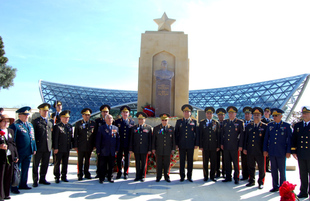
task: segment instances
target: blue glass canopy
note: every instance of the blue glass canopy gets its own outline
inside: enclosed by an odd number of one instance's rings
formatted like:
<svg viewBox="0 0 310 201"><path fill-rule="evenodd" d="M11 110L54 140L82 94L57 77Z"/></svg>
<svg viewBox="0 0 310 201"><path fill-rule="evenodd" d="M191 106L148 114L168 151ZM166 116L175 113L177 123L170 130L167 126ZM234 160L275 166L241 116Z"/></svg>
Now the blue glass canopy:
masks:
<svg viewBox="0 0 310 201"><path fill-rule="evenodd" d="M244 85L221 88L197 90L189 90L189 102L196 110L203 110L207 106L212 106L216 109L220 107L226 108L231 105L237 107L239 111L237 116L242 119L243 115L242 110L246 105L251 107L258 106L263 108L268 107L273 107L280 108L285 111L284 117L289 120L291 113L294 109L307 85L309 78L309 74L305 74L296 76L280 79L256 83ZM94 114L100 113L99 109L101 105L106 104L110 105L112 109L117 109L123 105L129 105L132 109L134 113L137 109L137 91L117 90L68 85L40 80L39 85L42 101L52 104L57 100L63 101L63 109L67 109L71 110L70 124L81 118L80 112L83 108L87 107L92 109Z"/></svg>

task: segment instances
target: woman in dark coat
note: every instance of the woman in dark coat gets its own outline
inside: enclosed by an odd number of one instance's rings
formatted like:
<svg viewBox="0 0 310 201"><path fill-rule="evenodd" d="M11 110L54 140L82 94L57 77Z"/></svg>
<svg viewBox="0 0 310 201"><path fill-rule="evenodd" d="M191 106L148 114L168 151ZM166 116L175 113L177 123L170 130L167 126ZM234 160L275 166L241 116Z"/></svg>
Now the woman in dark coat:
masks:
<svg viewBox="0 0 310 201"><path fill-rule="evenodd" d="M7 115L3 114L1 115L0 116L0 197L3 199L10 199L10 186L12 178L13 168L13 161L16 162L18 161L18 155L16 147L14 140L14 131L11 129L7 127L14 122L14 118L9 118Z"/></svg>

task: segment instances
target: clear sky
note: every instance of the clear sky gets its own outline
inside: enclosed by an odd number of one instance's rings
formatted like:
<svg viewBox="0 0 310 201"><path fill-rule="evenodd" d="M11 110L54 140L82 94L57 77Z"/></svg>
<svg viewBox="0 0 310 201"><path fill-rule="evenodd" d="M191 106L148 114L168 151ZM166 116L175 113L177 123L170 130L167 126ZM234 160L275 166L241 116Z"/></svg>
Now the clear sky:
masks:
<svg viewBox="0 0 310 201"><path fill-rule="evenodd" d="M206 0L202 1L190 0L89 0L0 0L0 35L3 39L6 52L5 56L9 59L8 65L15 67L18 71L14 81L15 85L8 90L0 90L0 107L17 107L28 105L35 108L42 102L39 91L38 83L40 79L47 81L68 84L93 87L132 90L137 90L138 82L138 63L140 52L141 34L147 31L157 31L158 27L153 19L160 18L165 11L168 17L177 20L172 26L172 31L182 31L188 35L190 67L190 90L213 88L252 83L287 77L306 73L310 73L310 0ZM310 105L310 88L308 87L297 109L304 105Z"/></svg>

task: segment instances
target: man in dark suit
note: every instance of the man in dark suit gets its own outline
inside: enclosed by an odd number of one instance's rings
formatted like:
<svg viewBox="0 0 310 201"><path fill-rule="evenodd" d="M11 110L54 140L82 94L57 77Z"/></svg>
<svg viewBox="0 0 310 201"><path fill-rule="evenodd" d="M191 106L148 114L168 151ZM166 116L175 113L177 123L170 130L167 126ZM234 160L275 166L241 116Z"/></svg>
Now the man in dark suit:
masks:
<svg viewBox="0 0 310 201"><path fill-rule="evenodd" d="M98 156L99 162L99 166L100 168L98 169L99 183L103 183L106 173L108 176L108 180L110 183L114 183L112 173L115 163L115 153L116 155L119 149L120 141L118 127L112 125L113 119L114 118L110 115L106 115L105 120L106 124L102 125L99 129L96 138L96 152Z"/></svg>
<svg viewBox="0 0 310 201"><path fill-rule="evenodd" d="M53 120L54 125L55 125L61 121L60 116L59 116L62 111L62 102L60 101L55 101L53 105L53 106L56 110L56 112L52 113L51 116Z"/></svg>
<svg viewBox="0 0 310 201"><path fill-rule="evenodd" d="M69 124L70 112L69 110L64 110L60 114L59 113L61 122L57 124L53 127L53 145L54 153L56 157L55 166L54 164L54 169L55 183L59 183L60 175L61 173L61 180L65 182L68 182L67 177L67 171L69 155L70 150L72 147L73 137L73 133L72 126ZM60 164L62 161L62 168L60 173Z"/></svg>
<svg viewBox="0 0 310 201"><path fill-rule="evenodd" d="M220 143L220 129L218 121L215 120L211 118L213 118L213 114L216 110L212 107L206 107L205 110L206 115L206 119L204 119L200 122L199 126L200 148L203 152L203 165L204 181L208 181L208 169L209 159L211 168L210 173L210 177L212 181L216 182L215 175L217 160L217 152L219 151Z"/></svg>
<svg viewBox="0 0 310 201"><path fill-rule="evenodd" d="M135 158L136 174L136 179L135 177L134 181L142 180L140 181L144 182L145 175L146 173L147 155L152 153L151 152L152 144L151 145L152 135L152 127L144 123L147 117L147 114L143 112L138 112L136 115L138 119L138 124L131 128L131 136L129 150L130 154L134 153Z"/></svg>
<svg viewBox="0 0 310 201"><path fill-rule="evenodd" d="M192 180L193 158L194 153L194 149L198 148L199 144L199 133L197 123L197 121L191 118L191 112L193 109L191 105L187 104L186 104L181 107L181 109L183 112L183 118L177 120L175 127L176 148L178 149L179 147L180 163L180 169L179 167L180 175L180 181L183 182L185 177L185 158L187 158L187 177L188 181L193 182Z"/></svg>
<svg viewBox="0 0 310 201"><path fill-rule="evenodd" d="M264 116L261 121L266 124L267 124L273 121L272 117L271 119L270 116L271 114L270 107L266 107L264 110ZM268 155L266 158L266 172L271 172L270 167L270 159Z"/></svg>
<svg viewBox="0 0 310 201"><path fill-rule="evenodd" d="M303 107L302 108L302 117L303 121L301 121L295 124L293 133L292 138L292 144L291 149L293 156L297 161L298 159L299 169L300 180L301 182L300 189L300 193L298 194L298 198L307 198L309 193L310 185L309 186L310 166L310 108L309 106L305 106Z"/></svg>
<svg viewBox="0 0 310 201"><path fill-rule="evenodd" d="M27 185L28 175L28 171L32 155L36 154L37 147L36 147L34 131L33 126L32 124L28 122L28 120L30 113L31 108L26 106L21 108L16 111L17 114L18 112L18 117L19 119L9 126L15 132L14 136L19 158L18 165L19 163L19 168L21 171L20 183L18 187L13 187L11 188L11 192L15 194L19 194L19 190L17 189L25 189L27 190L32 188Z"/></svg>
<svg viewBox="0 0 310 201"><path fill-rule="evenodd" d="M174 127L168 124L168 122L170 115L166 113L164 113L160 115L161 121L162 123L154 128L152 139L152 150L153 154L156 154L156 170L157 174L156 178L156 182L159 182L162 176L162 170L164 167L164 177L167 182L171 182L170 179L169 175L170 161L171 154L173 155L176 147L175 142Z"/></svg>
<svg viewBox="0 0 310 201"><path fill-rule="evenodd" d="M220 151L217 152L217 160L216 175L217 179L219 176L220 178L221 172L224 179L225 177L225 171L224 156L223 151L220 147ZM227 111L223 108L218 108L216 111L217 117L218 115L218 120L220 128L219 134L220 140L221 138L222 130L223 126L223 122L225 118L226 112ZM220 165L221 155L222 157L222 173L220 170ZM219 143L221 143L220 141Z"/></svg>
<svg viewBox="0 0 310 201"><path fill-rule="evenodd" d="M259 177L258 179L259 189L262 189L263 187L265 175L265 158L263 154L263 148L264 138L267 127L266 123L261 122L261 118L263 113L262 109L258 107L253 107L252 112L254 117L254 121L247 125L245 129L245 136L243 152L247 157L248 170L249 174L249 183L245 186L250 187L255 185L255 166L256 168L255 162L257 162L259 171Z"/></svg>
<svg viewBox="0 0 310 201"><path fill-rule="evenodd" d="M242 151L243 144L244 138L244 125L243 121L236 118L237 112L238 112L237 108L233 106L229 106L226 110L227 110L229 117L229 119L224 120L223 125L223 127L221 137L222 137L221 142L221 148L223 149L225 161L226 174L226 178L221 182L228 182L232 181L232 168L231 163L233 163L234 169L234 174L233 178L235 182L235 184L239 184L239 152Z"/></svg>
<svg viewBox="0 0 310 201"><path fill-rule="evenodd" d="M90 159L92 151L95 149L95 144L96 134L94 131L96 124L94 121L90 120L90 118L92 111L90 108L84 108L81 112L83 118L84 119L77 122L76 123L74 131L74 147L75 149L78 153L78 180L82 180L84 174L86 179L92 179L89 171ZM85 159L84 166L84 172L83 169L83 162Z"/></svg>
<svg viewBox="0 0 310 201"><path fill-rule="evenodd" d="M242 151L241 153L241 160L242 172L242 176L241 180L248 180L249 178L248 166L247 161L247 155L245 155ZM244 118L245 116L244 121L244 128L252 122L252 108L250 107L245 107L243 108Z"/></svg>
<svg viewBox="0 0 310 201"><path fill-rule="evenodd" d="M122 174L122 164L123 154L124 156L124 179L128 179L128 171L130 155L129 150L129 145L131 134L131 129L134 125L134 120L130 119L129 120L130 112L130 107L126 105L121 107L120 110L122 118L116 120L114 124L118 127L119 132L120 136L120 146L119 151L117 155L117 161L118 171L116 179L120 178Z"/></svg>
<svg viewBox="0 0 310 201"><path fill-rule="evenodd" d="M40 171L40 178L39 183L42 184L49 185L50 183L46 181L46 173L47 173L50 156L50 153L52 145L52 130L53 124L49 121L48 120L48 113L50 108L50 104L46 103L44 103L38 106L39 112L41 116L33 120L32 123L34 128L37 150L36 155L33 156L33 187L37 187L38 185L38 168L41 160Z"/></svg>
<svg viewBox="0 0 310 201"><path fill-rule="evenodd" d="M273 183L273 187L269 192L277 192L284 181L286 181L286 158L289 158L291 153L291 138L292 134L291 125L287 123L282 121L282 117L284 112L283 110L276 108L271 109L271 110L274 121L268 124L267 129L264 140L264 147L263 145L264 156L270 156L271 168L271 172ZM280 185L279 182L279 172L280 174Z"/></svg>

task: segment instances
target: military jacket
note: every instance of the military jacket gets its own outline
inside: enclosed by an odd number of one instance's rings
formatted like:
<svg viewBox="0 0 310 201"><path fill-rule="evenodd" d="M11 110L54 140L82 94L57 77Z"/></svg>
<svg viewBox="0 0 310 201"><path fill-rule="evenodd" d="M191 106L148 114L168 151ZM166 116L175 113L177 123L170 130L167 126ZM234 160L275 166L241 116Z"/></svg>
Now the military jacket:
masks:
<svg viewBox="0 0 310 201"><path fill-rule="evenodd" d="M45 152L46 151L51 151L52 145L52 131L53 125L50 120L45 121L41 116L32 121L32 122L34 129L37 151Z"/></svg>
<svg viewBox="0 0 310 201"><path fill-rule="evenodd" d="M225 119L223 122L223 127L221 137L221 145L225 146L224 147L224 150L238 150L239 146L243 148L244 136L244 124L242 120L236 118L232 121L229 120L231 119Z"/></svg>
<svg viewBox="0 0 310 201"><path fill-rule="evenodd" d="M246 121L248 120L243 119L244 124L244 128L252 122L254 121L252 120Z"/></svg>
<svg viewBox="0 0 310 201"><path fill-rule="evenodd" d="M289 124L285 122L281 121L279 126L276 125L276 122L272 122L267 125L267 128L264 140L264 144L263 151L267 151L270 156L282 157L286 157L286 153L291 153L291 140L292 132L290 124Z"/></svg>
<svg viewBox="0 0 310 201"><path fill-rule="evenodd" d="M94 131L97 135L100 126L107 124L106 123L104 119L102 118L98 118L96 119L95 120L96 125Z"/></svg>
<svg viewBox="0 0 310 201"><path fill-rule="evenodd" d="M61 120L59 114L56 116L55 117L56 113L57 112L55 112L50 115L54 117L53 120L53 124L55 125L59 123L61 122ZM55 121L55 124L54 123Z"/></svg>
<svg viewBox="0 0 310 201"><path fill-rule="evenodd" d="M220 147L220 129L219 122L215 120L212 119L212 122L209 123L207 127L207 120L205 119L201 121L199 125L199 131L200 141L199 139L200 145L198 146L204 150L216 151L216 149Z"/></svg>
<svg viewBox="0 0 310 201"><path fill-rule="evenodd" d="M62 122L57 124L53 127L53 147L54 149L58 149L58 152L69 152L72 147L73 139L73 132L72 127L69 123L65 125Z"/></svg>
<svg viewBox="0 0 310 201"><path fill-rule="evenodd" d="M195 146L199 146L199 129L197 125L197 121L191 118L189 123L186 123L186 121L183 117L182 119L178 119L175 126L175 133L176 145L181 149L194 149Z"/></svg>
<svg viewBox="0 0 310 201"><path fill-rule="evenodd" d="M292 138L292 143L291 150L292 154L297 154L298 158L298 159L309 160L310 160L310 122L305 128L304 126L304 122L302 121L295 124L293 133Z"/></svg>
<svg viewBox="0 0 310 201"><path fill-rule="evenodd" d="M267 119L263 117L261 120L263 123L267 124L273 121L273 119L269 118L267 121Z"/></svg>
<svg viewBox="0 0 310 201"><path fill-rule="evenodd" d="M152 141L152 150L156 150L156 154L159 155L171 155L171 151L174 150L175 150L176 145L175 140L175 134L174 127L170 125L167 125L167 127L165 131L162 125L163 124L157 125L159 126L154 127Z"/></svg>
<svg viewBox="0 0 310 201"><path fill-rule="evenodd" d="M261 122L258 124L258 127L255 127L254 122L252 122L246 126L245 129L245 136L244 145L243 149L246 150L248 155L263 155L263 149L264 139L267 127L267 126L265 123Z"/></svg>
<svg viewBox="0 0 310 201"><path fill-rule="evenodd" d="M142 130L141 130L139 125L135 125L131 130L131 138L130 142L129 151L133 151L134 153L141 154L147 154L148 151L151 151L152 145L151 143L152 139L152 127L148 125L144 124L142 127Z"/></svg>
<svg viewBox="0 0 310 201"><path fill-rule="evenodd" d="M79 151L89 151L91 152L95 146L96 135L94 131L96 124L95 122L91 120L87 123L84 122L84 120L81 120L76 123L74 131L74 148L78 148Z"/></svg>
<svg viewBox="0 0 310 201"><path fill-rule="evenodd" d="M130 119L127 120L129 121L126 121L122 118L118 119L114 122L114 125L118 127L120 136L120 147L127 148L129 148L130 138L131 133L131 129L134 125L134 120Z"/></svg>

